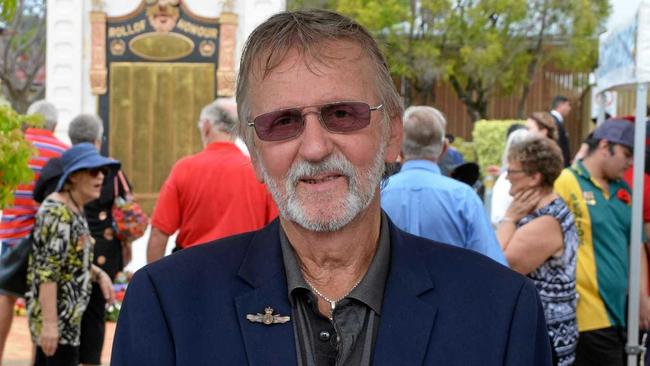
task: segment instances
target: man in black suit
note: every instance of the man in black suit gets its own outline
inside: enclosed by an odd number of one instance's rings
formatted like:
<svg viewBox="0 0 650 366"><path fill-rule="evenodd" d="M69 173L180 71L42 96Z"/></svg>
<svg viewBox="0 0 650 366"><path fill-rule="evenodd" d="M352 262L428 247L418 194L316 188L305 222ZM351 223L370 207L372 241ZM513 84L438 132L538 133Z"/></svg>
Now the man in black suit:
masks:
<svg viewBox="0 0 650 366"><path fill-rule="evenodd" d="M566 96L558 95L553 98L550 113L555 120L558 132L557 143L561 147L564 160L565 167L568 167L571 163L571 157L568 136L564 124L565 120L568 116L571 110L571 102Z"/></svg>

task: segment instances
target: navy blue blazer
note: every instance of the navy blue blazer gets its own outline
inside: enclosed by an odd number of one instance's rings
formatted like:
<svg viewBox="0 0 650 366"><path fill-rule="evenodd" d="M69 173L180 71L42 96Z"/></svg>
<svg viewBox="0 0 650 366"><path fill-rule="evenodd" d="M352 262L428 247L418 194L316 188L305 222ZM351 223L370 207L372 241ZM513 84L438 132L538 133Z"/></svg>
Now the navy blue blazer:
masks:
<svg viewBox="0 0 650 366"><path fill-rule="evenodd" d="M112 365L146 366L189 365L226 365L279 366L296 365L295 336L291 322L269 326L247 321L246 314L262 313L268 305L281 315L291 315L278 231L279 223L278 219L263 229L183 250L145 267L136 273L128 288L118 321L112 354ZM481 255L464 249L437 243L405 233L390 223L391 260L372 365L398 366L435 365L449 366L496 365L551 365L551 352L543 312L535 287L524 277Z"/></svg>

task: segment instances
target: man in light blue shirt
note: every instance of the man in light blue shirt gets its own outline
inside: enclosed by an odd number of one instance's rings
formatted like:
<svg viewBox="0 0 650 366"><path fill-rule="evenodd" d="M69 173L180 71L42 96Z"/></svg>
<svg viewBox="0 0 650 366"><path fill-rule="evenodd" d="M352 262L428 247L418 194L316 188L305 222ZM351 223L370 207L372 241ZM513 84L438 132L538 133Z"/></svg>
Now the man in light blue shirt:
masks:
<svg viewBox="0 0 650 366"><path fill-rule="evenodd" d="M506 265L507 263L479 198L470 186L442 175L437 161L446 152L445 129L446 122L443 115L435 108L424 106L413 106L406 110L404 116L404 130L402 150L405 161L399 173L391 176L381 194L381 205L395 224L400 228L412 234L476 251Z"/></svg>

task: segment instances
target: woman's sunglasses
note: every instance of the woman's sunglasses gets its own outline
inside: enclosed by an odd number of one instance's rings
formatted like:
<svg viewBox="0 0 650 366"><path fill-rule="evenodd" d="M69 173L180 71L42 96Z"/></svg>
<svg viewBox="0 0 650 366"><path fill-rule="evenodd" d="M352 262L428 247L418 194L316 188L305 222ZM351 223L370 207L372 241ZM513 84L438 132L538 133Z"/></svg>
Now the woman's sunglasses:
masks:
<svg viewBox="0 0 650 366"><path fill-rule="evenodd" d="M104 177L106 177L110 171L108 167L104 166L101 167L91 168L87 170L90 176L94 178L97 177L100 172L102 173Z"/></svg>
<svg viewBox="0 0 650 366"><path fill-rule="evenodd" d="M313 113L317 114L320 122L323 127L329 131L335 133L345 133L359 130L369 125L370 121L371 112L382 108L383 104L373 107L363 102L349 102L337 102L319 105L314 105L295 108L283 109L263 114L256 117L247 126L254 126L257 136L264 141L277 141L289 139L298 136L304 128L306 114ZM316 108L316 111L303 112L308 108Z"/></svg>

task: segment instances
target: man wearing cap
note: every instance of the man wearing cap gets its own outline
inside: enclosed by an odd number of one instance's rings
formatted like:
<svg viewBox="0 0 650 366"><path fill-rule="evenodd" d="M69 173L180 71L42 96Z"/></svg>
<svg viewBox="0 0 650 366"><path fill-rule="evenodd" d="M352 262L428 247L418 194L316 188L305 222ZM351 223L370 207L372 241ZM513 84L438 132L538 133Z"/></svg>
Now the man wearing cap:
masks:
<svg viewBox="0 0 650 366"><path fill-rule="evenodd" d="M631 224L631 189L622 179L627 168L631 165L634 140L634 125L623 120L609 120L600 125L586 142L588 149L585 157L575 162L573 166L565 169L555 183L555 190L567 203L574 216L580 240L577 261L577 291L579 295L577 306L577 320L580 333L575 365L605 365L610 366L625 365L625 337L627 298L628 292L636 289L628 289L629 255L629 244ZM648 304L645 287L641 287L641 325L647 324ZM643 273L647 270L642 262Z"/></svg>
<svg viewBox="0 0 650 366"><path fill-rule="evenodd" d="M402 151L405 160L399 173L390 177L387 184L381 192L381 201L382 207L397 226L407 232L433 240L473 250L489 257L498 262L507 266L506 260L478 196L469 185L442 175L438 160L446 152L445 130L446 120L440 111L430 106L411 106L405 111L403 120L404 128Z"/></svg>

